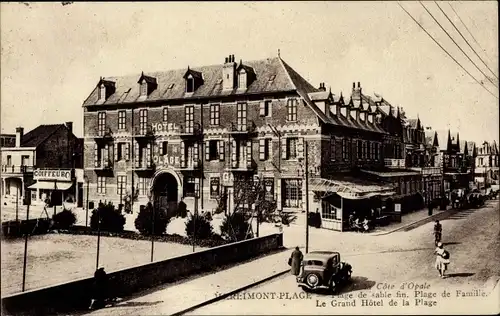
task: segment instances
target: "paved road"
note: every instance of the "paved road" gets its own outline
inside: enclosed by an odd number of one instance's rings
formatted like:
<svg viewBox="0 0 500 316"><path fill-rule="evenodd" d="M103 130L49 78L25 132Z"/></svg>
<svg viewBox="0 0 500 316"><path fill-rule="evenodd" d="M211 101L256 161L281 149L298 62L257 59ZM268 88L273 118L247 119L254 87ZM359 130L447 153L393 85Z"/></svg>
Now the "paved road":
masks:
<svg viewBox="0 0 500 316"><path fill-rule="evenodd" d="M483 312L500 311L498 296L491 295L485 299L480 297L480 303L476 303L477 297L468 298L457 297L457 291L469 291L476 295L492 291L500 276L500 234L498 200L488 202L485 208L460 211L442 220L443 230L443 242L452 255L448 278L442 280L433 266L434 260L433 249L432 222L410 230L398 232L385 236L373 237L379 244L371 250L361 246L359 253L349 252L342 259L354 265L353 282L341 291L345 297L334 297L323 294L311 294L309 298L300 297L305 294L296 286L294 276L287 275L241 293L237 296L191 311L191 315L250 314L302 314L399 313L408 313L429 314L445 312L450 313L477 313L483 308L494 308ZM332 300L347 303L353 301L347 295L357 296L364 290L370 295L377 293L384 284L397 286L394 291L388 291L394 296L401 285L410 283L429 286L424 293L441 293L446 289L451 290L451 298L445 299L424 298L428 305L437 304L434 308L425 305L423 300L417 307L413 291L408 292L410 306L399 310L388 306L389 299L384 301L382 307L360 308L361 300L357 299L355 307L332 307ZM283 295L277 299L266 299L265 292L269 298L271 294L288 293L288 297ZM329 249L336 250L335 240ZM324 303L327 307L316 307Z"/></svg>

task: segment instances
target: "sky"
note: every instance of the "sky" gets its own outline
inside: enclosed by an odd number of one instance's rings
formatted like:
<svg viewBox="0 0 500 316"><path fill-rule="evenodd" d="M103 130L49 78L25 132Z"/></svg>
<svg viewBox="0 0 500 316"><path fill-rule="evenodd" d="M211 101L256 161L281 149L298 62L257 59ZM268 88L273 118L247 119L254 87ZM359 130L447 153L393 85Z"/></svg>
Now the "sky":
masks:
<svg viewBox="0 0 500 316"><path fill-rule="evenodd" d="M316 87L323 81L336 94L350 95L353 82L360 82L364 93L370 95L377 93L394 105L403 107L408 118L419 117L425 126L460 133L460 139L479 142L499 139L498 67L498 5L496 1L452 2L453 7L480 45L474 41L447 2L439 2L440 6L494 73L489 71L459 35L434 2L423 2L428 9L483 72L490 77L495 86L481 73L453 43L418 2L401 2L403 6L473 76L496 96L491 95L454 62L395 2L332 2L177 2L77 3L63 5L59 2L43 3L1 3L1 133L14 133L17 126L23 126L27 132L41 124L55 124L73 120L75 135L83 136L83 103L101 77L133 74L206 65L222 64L226 56L234 54L236 60L254 60L277 56L278 48L282 59Z"/></svg>

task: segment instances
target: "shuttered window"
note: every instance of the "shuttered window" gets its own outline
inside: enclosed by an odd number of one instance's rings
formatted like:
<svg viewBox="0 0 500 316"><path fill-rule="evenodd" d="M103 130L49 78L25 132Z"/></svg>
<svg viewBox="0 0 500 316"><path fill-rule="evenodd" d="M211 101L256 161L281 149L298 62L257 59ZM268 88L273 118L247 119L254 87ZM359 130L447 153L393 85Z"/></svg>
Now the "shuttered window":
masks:
<svg viewBox="0 0 500 316"><path fill-rule="evenodd" d="M211 104L210 107L210 124L218 126L220 123L220 105L218 104Z"/></svg>
<svg viewBox="0 0 500 316"><path fill-rule="evenodd" d="M297 103L298 103L297 99L288 99L287 104L287 120L290 121L296 121L297 119Z"/></svg>

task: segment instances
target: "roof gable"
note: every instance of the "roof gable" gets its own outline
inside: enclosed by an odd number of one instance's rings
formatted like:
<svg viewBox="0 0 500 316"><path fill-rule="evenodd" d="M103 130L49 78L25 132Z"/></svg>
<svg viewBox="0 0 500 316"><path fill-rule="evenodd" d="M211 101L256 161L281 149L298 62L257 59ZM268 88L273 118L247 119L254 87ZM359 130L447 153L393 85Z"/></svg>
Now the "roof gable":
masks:
<svg viewBox="0 0 500 316"><path fill-rule="evenodd" d="M21 147L36 147L43 143L47 139L56 132L56 131L65 126L64 124L56 124L52 125L41 125L24 135L22 139Z"/></svg>

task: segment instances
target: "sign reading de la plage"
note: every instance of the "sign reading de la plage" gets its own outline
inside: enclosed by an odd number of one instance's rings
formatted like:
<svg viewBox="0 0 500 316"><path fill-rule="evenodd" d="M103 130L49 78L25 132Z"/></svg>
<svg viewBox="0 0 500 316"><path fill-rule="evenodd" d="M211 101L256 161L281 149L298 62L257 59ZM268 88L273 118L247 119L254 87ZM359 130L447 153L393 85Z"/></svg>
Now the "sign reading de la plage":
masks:
<svg viewBox="0 0 500 316"><path fill-rule="evenodd" d="M34 180L41 180L62 181L72 181L71 174L71 170L51 169L36 169L34 172L33 176Z"/></svg>

